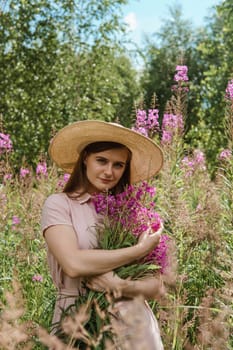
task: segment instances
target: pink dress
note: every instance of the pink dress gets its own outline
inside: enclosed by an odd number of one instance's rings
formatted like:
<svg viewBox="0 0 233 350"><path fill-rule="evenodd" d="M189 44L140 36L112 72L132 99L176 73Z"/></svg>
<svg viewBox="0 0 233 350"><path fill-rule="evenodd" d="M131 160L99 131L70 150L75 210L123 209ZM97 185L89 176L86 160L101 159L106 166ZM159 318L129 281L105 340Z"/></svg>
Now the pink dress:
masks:
<svg viewBox="0 0 233 350"><path fill-rule="evenodd" d="M95 227L100 222L100 218L97 214L91 199L91 195L87 193L76 199L71 199L64 193L57 193L48 197L45 202L42 211L41 225L43 234L48 227L56 225L67 225L72 226L76 234L77 240L77 249L88 249L95 248L98 246ZM147 303L141 303L141 307L136 308L132 301L119 301L115 306L115 314L113 317L116 327L121 328L121 341L118 341L118 345L115 349L144 349L138 338L142 334L141 341L146 341L145 350L163 350L159 329L157 321ZM81 278L71 278L66 275L51 252L47 249L48 262L52 278L57 290L57 295L52 324L59 322L61 315L63 309L67 309L70 305L74 304L75 300L80 294L84 292ZM132 322L123 322L133 314ZM138 332L138 328L142 329L142 322L145 326L143 332Z"/></svg>

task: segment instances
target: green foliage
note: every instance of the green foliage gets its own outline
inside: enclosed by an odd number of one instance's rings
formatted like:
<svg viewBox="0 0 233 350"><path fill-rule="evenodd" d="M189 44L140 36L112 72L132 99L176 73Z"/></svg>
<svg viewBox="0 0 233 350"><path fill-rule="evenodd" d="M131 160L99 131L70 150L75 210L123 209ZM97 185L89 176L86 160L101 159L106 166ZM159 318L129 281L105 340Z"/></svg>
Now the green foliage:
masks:
<svg viewBox="0 0 233 350"><path fill-rule="evenodd" d="M0 113L3 118L4 131L11 134L15 150L14 154L15 166L25 158L29 164L35 165L41 154L46 152L50 139L55 131L70 122L82 119L98 119L113 120L117 118L127 125L134 98L138 93L135 73L128 59L120 48L119 41L120 33L124 32L123 26L120 22L121 7L127 0L109 1L60 1L42 0L38 1L12 0L1 14L0 19L0 88L1 92ZM127 108L123 113L122 104Z"/></svg>
<svg viewBox="0 0 233 350"><path fill-rule="evenodd" d="M167 288L167 297L161 304L157 302L155 310L161 324L164 344L168 348L183 350L186 343L191 342L193 346L203 346L200 336L202 329L208 326L209 332L213 335L209 349L217 340L212 332L216 323L223 326L226 334L225 336L220 326L218 329L218 338L225 347L231 346L231 340L228 333L231 323L229 316L225 311L233 305L228 295L232 287L232 264L231 260L233 248L232 229L232 162L226 163L225 167L219 168L219 181L212 182L205 169L197 170L189 178L181 168L182 142L179 147L164 147L165 159L164 169L156 181L157 195L156 207L164 219L165 230L172 236L176 243L176 253L178 260L178 271L175 270L175 264L171 266L173 272L164 277ZM15 178L13 183L8 182L0 188L0 196L2 212L0 250L0 257L2 262L1 277L1 291L0 296L3 310L7 300L6 292L12 290L12 281L17 279L20 283L24 300L24 313L20 318L20 323L25 323L29 339L33 340L33 349L44 349L36 331L40 325L49 331L56 293L47 268L46 259L46 248L39 225L41 208L45 198L57 189L58 175L52 168L48 178L31 177L31 182ZM96 303L89 304L90 309L97 322L92 330L85 326L88 332L96 335L92 340L99 344L105 341L105 336L108 329L103 327L107 324L101 313L101 306ZM13 216L20 217L20 223L13 225L12 220ZM43 281L35 281L31 279L37 274L43 277ZM18 327L19 321L17 318L12 325L13 329ZM209 313L208 319L203 319L204 310ZM104 338L98 337L98 331L103 332ZM212 297L208 296L211 290L215 292ZM93 349L98 349L98 345L93 345ZM80 306L81 298L76 303ZM31 326L35 331L30 333Z"/></svg>
<svg viewBox="0 0 233 350"><path fill-rule="evenodd" d="M180 350L185 348L222 349L232 348L232 264L233 242L232 220L233 206L233 168L232 157L225 161L216 160L217 151L226 147L232 148L232 132L228 122L232 120L232 104L225 110L224 93L227 82L232 76L233 14L231 0L224 0L216 9L218 13L209 19L209 26L198 33L195 43L191 40L189 24L182 21L179 9L172 12L177 21L169 22L160 33L160 45L148 44L148 62L141 81L145 95L145 103L149 106L154 90L158 96L159 108L162 114L171 95L170 89L174 74L174 62L187 64L189 68L190 87L189 104L185 120L187 133L184 139L175 139L173 144L163 147L165 158L164 169L156 180L157 196L156 206L164 219L165 232L174 238L176 245L173 270L164 277L167 288L167 296L163 303L156 305L156 312L161 326L165 348ZM24 163L36 164L40 152L45 152L52 132L60 127L76 119L98 118L108 120L120 120L123 124L131 126L130 112L138 91L134 71L129 60L119 48L115 35L120 29L120 20L116 12L125 1L42 1L12 0L0 15L0 86L1 96L0 107L3 118L4 131L10 134L14 142L14 153L6 155L6 162L1 162L1 173L15 172L10 167L17 168L20 160L24 157ZM44 349L37 332L39 325L49 330L56 293L47 268L45 243L40 230L40 214L44 199L51 193L58 190L57 182L59 175L51 168L48 178L32 176L26 180L14 176L12 180L2 181L0 192L1 222L0 254L1 262L0 288L1 310L0 324L5 336L15 342L15 348L23 348L26 343L12 338L3 326L8 325L10 330L23 331L19 326L24 325L33 349ZM205 149L208 156L207 167L216 173L213 181L205 168L195 170L191 175L187 175L182 165L182 159L188 150L196 147ZM13 305L13 314L5 313L9 299L8 292L13 291L15 300L14 280L20 282L24 304L24 313L16 311L17 299ZM95 306L92 310L98 320L96 326L99 332L103 324L100 311ZM20 223L14 225L12 221L13 216L20 218ZM35 275L43 276L43 281L32 280Z"/></svg>
<svg viewBox="0 0 233 350"><path fill-rule="evenodd" d="M206 28L200 32L196 45L197 53L197 67L201 78L198 84L193 86L195 94L199 96L199 100L195 111L199 121L199 126L194 124L188 136L189 143L196 139L196 144L201 144L206 153L212 168L216 163L216 156L221 148L227 147L227 138L224 131L225 103L225 91L228 81L232 76L232 51L233 47L232 36L233 30L232 21L233 15L229 0L224 2L216 7L217 11L212 13L208 20Z"/></svg>
<svg viewBox="0 0 233 350"><path fill-rule="evenodd" d="M194 55L194 50L193 45L195 37L195 32L190 22L182 18L182 14L181 7L178 5L173 8L170 7L170 11L171 19L167 19L160 31L154 34L154 39L147 42L146 66L142 76L141 82L145 96L145 100L148 108L150 105L152 96L155 92L158 99L159 107L161 118L166 108L166 105L172 94L171 89L175 72L176 65L183 64L187 65L189 69L189 77L192 82L196 71L193 57Z"/></svg>
<svg viewBox="0 0 233 350"><path fill-rule="evenodd" d="M228 163L220 169L219 180L213 183L205 170L197 171L190 177L186 176L185 172L181 170L181 154L182 150L177 148L178 155L168 148L164 150L166 158L163 172L156 181L157 195L156 207L164 219L165 230L172 236L176 243L176 254L178 258L178 270L172 265L173 274L164 277L167 287L167 297L161 305L157 302L155 310L161 324L164 344L169 348L181 350L188 341L201 347L200 334L202 327L214 327L215 322L223 325L226 333L230 326L230 318L224 315L225 310L233 304L228 296L232 283L231 279L232 269L231 257L233 248L232 231L232 162ZM3 310L6 303L6 292L12 290L12 281L17 279L20 283L24 301L24 313L20 318L20 322L25 322L28 333L31 326L35 330L40 326L48 330L50 328L56 294L46 265L46 249L39 225L41 209L44 199L57 188L58 176L52 168L48 178L31 178L31 182L19 181L15 178L13 182L5 184L0 190L0 197L2 210L0 252L0 257L2 262L1 277L1 291L0 296ZM95 334L92 344L103 344L108 330L105 326L107 321L101 313L102 306L97 303L102 300L99 294L99 299L89 305L89 309L97 323L92 323L93 329L88 328L90 324L84 325L89 334ZM231 343L229 336L224 336L220 328L217 335L224 346ZM33 336L33 349L44 349L36 332ZM211 313L207 320L203 321L203 309ZM13 225L12 220L13 216L20 217L20 223ZM43 277L43 281L32 281L35 274ZM208 294L210 290L214 291L214 296L209 299ZM82 300L86 300L85 296L76 302L79 307ZM93 349L104 348L99 345L93 345ZM97 336L99 331L103 334L103 338ZM20 323L16 319L15 328ZM178 167L173 165L178 162ZM212 341L216 341L213 335Z"/></svg>
<svg viewBox="0 0 233 350"><path fill-rule="evenodd" d="M171 89L175 66L177 64L184 64L188 66L189 70L190 90L188 100L188 107L186 117L186 130L185 141L187 145L203 149L207 156L209 169L212 173L217 162L215 161L220 149L225 147L227 143L227 139L224 134L224 116L225 106L224 95L228 80L232 77L232 57L233 47L232 6L231 1L226 0L217 6L215 12L213 8L208 19L206 27L194 29L190 22L183 20L182 15L182 9L179 5L169 9L170 13L171 19L167 19L165 24L161 28L159 32L154 34L156 41L148 41L147 46L146 63L141 82L145 96L146 105L149 107L153 93L156 93L159 102L160 118L162 118L167 102L171 96Z"/></svg>

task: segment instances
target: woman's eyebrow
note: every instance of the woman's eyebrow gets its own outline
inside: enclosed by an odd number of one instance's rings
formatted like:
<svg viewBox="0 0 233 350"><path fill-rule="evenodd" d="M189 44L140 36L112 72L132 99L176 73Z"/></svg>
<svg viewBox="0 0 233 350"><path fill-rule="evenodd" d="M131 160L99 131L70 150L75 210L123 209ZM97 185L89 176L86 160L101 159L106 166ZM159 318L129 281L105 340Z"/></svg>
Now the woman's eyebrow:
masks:
<svg viewBox="0 0 233 350"><path fill-rule="evenodd" d="M102 156L97 155L99 156L96 156L96 160L97 159L110 160L106 157ZM127 162L121 161L115 161L114 163L125 165L126 163Z"/></svg>
<svg viewBox="0 0 233 350"><path fill-rule="evenodd" d="M125 165L127 163L123 161L117 161L113 163L115 163Z"/></svg>

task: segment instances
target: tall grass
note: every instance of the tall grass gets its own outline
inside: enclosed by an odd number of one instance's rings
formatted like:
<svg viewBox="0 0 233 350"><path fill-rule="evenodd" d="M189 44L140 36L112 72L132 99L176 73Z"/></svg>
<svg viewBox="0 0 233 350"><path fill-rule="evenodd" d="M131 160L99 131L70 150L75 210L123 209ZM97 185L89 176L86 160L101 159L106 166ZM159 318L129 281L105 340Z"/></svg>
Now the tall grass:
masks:
<svg viewBox="0 0 233 350"><path fill-rule="evenodd" d="M175 254L176 260L164 278L168 291L161 302L155 304L154 310L159 321L165 350L201 349L224 350L233 348L233 319L232 315L233 285L232 281L233 271L232 265L233 247L233 161L232 156L220 159L215 178L210 178L203 154L196 150L187 149L182 134L176 134L171 143L162 145L165 156L165 163L162 172L153 182L157 189L157 208L164 219L165 230L175 241L176 249ZM55 349L72 349L72 341L69 346L48 334L56 293L47 267L45 243L40 228L40 218L43 202L49 194L62 189L63 177L53 168L29 173L23 176L14 173L6 155L2 154L3 160L1 164L2 182L0 189L1 222L0 251L1 266L0 285L1 310L0 317L0 349L44 349L49 347ZM91 340L82 325L87 318L88 309L82 309L73 321L69 320L66 326L67 331L79 337L86 337L87 349L99 349L98 337ZM174 115L184 108L182 95L169 105ZM233 118L232 107L227 109L226 118ZM229 140L229 148L232 147L232 133L227 129ZM112 349L112 342L108 339L105 348ZM97 313L102 317L101 312L96 304Z"/></svg>

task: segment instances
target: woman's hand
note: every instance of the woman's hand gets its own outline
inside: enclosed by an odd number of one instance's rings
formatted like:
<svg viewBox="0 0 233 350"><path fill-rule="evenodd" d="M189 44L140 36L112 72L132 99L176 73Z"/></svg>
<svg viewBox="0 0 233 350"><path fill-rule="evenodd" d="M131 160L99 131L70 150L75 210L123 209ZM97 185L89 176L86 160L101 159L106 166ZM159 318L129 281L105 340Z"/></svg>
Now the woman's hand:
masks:
<svg viewBox="0 0 233 350"><path fill-rule="evenodd" d="M86 279L86 283L87 287L95 291L102 292L108 292L113 293L113 296L117 299L123 297L129 298L133 298L141 295L144 299L149 300L159 300L165 293L165 289L162 281L160 278L152 277L147 277L143 279L137 280L123 280L112 271L95 277L93 277Z"/></svg>
<svg viewBox="0 0 233 350"><path fill-rule="evenodd" d="M122 284L125 282L119 276L112 271L93 277L88 278L85 280L87 287L95 291L100 292L109 292L113 293L114 297L117 298L121 297L122 293Z"/></svg>
<svg viewBox="0 0 233 350"><path fill-rule="evenodd" d="M163 226L161 222L161 225L158 231L151 233L151 231L149 229L141 234L139 237L137 245L140 249L143 255L142 255L143 257L147 255L149 253L158 245L160 241L160 237L163 230Z"/></svg>

